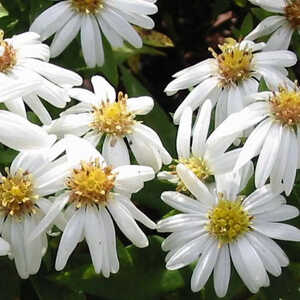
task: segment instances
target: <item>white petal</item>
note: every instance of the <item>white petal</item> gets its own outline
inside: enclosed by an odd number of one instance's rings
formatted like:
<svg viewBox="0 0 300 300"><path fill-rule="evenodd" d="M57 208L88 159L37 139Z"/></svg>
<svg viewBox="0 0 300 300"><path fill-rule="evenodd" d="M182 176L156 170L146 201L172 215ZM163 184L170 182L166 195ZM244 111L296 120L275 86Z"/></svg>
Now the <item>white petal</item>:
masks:
<svg viewBox="0 0 300 300"><path fill-rule="evenodd" d="M148 246L148 242L147 238L140 228L138 226L129 212L124 206L117 201L113 199L111 199L108 203L108 208L114 219L120 229L129 240L136 246L141 248L146 247Z"/></svg>
<svg viewBox="0 0 300 300"><path fill-rule="evenodd" d="M179 127L178 129L176 142L178 157L181 158L189 158L190 156L190 149L191 135L192 115L192 111L190 107L187 107L183 112L182 116L180 120Z"/></svg>
<svg viewBox="0 0 300 300"><path fill-rule="evenodd" d="M129 98L127 101L127 110L131 112L138 115L145 115L149 113L153 108L154 104L154 102L152 98L148 96L144 96L140 97L134 98Z"/></svg>
<svg viewBox="0 0 300 300"><path fill-rule="evenodd" d="M248 0L252 3L259 6L268 11L273 12L282 12L280 13L284 12L284 8L286 7L286 3L285 0L278 0L274 1L270 0Z"/></svg>
<svg viewBox="0 0 300 300"><path fill-rule="evenodd" d="M59 271L63 269L65 266L69 257L81 239L82 234L84 229L85 219L85 213L84 209L78 209L69 221L63 233L58 249L55 265L55 269Z"/></svg>
<svg viewBox="0 0 300 300"><path fill-rule="evenodd" d="M197 199L203 203L208 206L211 206L214 202L213 197L210 193L206 186L201 182L193 172L183 165L182 164L178 164L176 168L177 173L188 189L196 198Z"/></svg>
<svg viewBox="0 0 300 300"><path fill-rule="evenodd" d="M116 167L124 165L129 165L130 163L130 159L128 150L123 138L107 135L105 138L103 146L102 154L108 164L114 167Z"/></svg>
<svg viewBox="0 0 300 300"><path fill-rule="evenodd" d="M197 292L201 290L204 286L208 279L211 273L215 266L218 256L219 252L218 241L212 239L212 240L208 242L193 272L191 280L191 288L193 292Z"/></svg>
<svg viewBox="0 0 300 300"><path fill-rule="evenodd" d="M101 102L104 101L114 102L116 99L116 93L114 88L110 85L108 81L106 81L104 77L100 76L93 76L91 79L94 91L97 97Z"/></svg>
<svg viewBox="0 0 300 300"><path fill-rule="evenodd" d="M78 34L81 24L81 15L74 14L69 20L56 34L54 38L50 47L51 53L51 57L56 57L61 54L64 50Z"/></svg>
<svg viewBox="0 0 300 300"><path fill-rule="evenodd" d="M214 270L214 286L216 293L218 297L223 297L226 295L228 288L230 278L231 268L229 249L227 243L220 248L220 249L219 253Z"/></svg>

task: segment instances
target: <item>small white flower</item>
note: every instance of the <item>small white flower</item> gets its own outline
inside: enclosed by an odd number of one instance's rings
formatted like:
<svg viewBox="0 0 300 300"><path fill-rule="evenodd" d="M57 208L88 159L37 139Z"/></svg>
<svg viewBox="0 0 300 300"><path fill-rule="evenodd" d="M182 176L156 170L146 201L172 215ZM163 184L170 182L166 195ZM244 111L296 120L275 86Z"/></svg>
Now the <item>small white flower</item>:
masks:
<svg viewBox="0 0 300 300"><path fill-rule="evenodd" d="M97 76L93 76L92 83L94 88L95 94L83 89L74 89L70 90L70 96L82 102L66 110L59 119L53 121L52 125L48 128L48 132L62 136L65 134L73 134L77 136L83 136L90 141L93 145L97 146L102 136L105 136L102 153L108 164L114 166L129 165L130 161L128 149L124 139L126 139L138 163L142 165L147 165L152 167L156 171L160 170L162 163L168 164L172 161L169 153L165 150L159 137L153 130L135 119L136 115L144 115L148 113L152 110L154 104L152 98L147 96L135 98L128 98L120 92L118 96L118 101L116 101L116 94L114 89L103 77Z"/></svg>
<svg viewBox="0 0 300 300"><path fill-rule="evenodd" d="M251 41L245 40L239 43L232 39L226 39L225 43L219 46L221 53L217 54L212 50L214 58L207 59L195 65L185 69L173 75L176 78L166 87L165 92L170 95L175 94L177 91L195 86L195 87L177 109L174 115L174 121L177 125L185 107L189 106L194 110L198 108L207 99L212 99L216 105L215 125L218 126L228 115L241 110L249 104L244 96L248 94L257 92L259 85L259 80L263 77L266 83L269 88L276 88L281 84L285 83L290 85L292 84L287 78L287 72L285 68L293 65L297 62L297 58L295 54L287 50L259 52L264 47L263 43L256 44Z"/></svg>
<svg viewBox="0 0 300 300"><path fill-rule="evenodd" d="M40 267L42 258L47 249L47 237L45 232L33 241L29 241L29 236L36 227L42 218L48 211L52 203L44 197L60 190L61 173L54 176L51 171L55 165L58 168L63 169L63 163L56 159L55 153L60 142L46 151L37 151L20 153L14 160L11 165L10 169L6 169L6 174L0 176L0 232L2 237L10 244L9 257L15 260L17 270L21 278L26 279L29 275L36 274ZM62 215L58 215L54 222L56 226L63 230L66 221ZM2 242L0 242L0 247L2 248Z"/></svg>
<svg viewBox="0 0 300 300"><path fill-rule="evenodd" d="M2 110L0 110L0 143L1 143L11 148L19 151L36 150L40 150L43 148L48 148L54 143L56 139L56 135L49 135L43 128L36 125L30 122L26 119L14 113Z"/></svg>
<svg viewBox="0 0 300 300"><path fill-rule="evenodd" d="M158 223L158 232L173 232L162 244L162 249L169 252L166 258L167 268L171 270L179 269L197 261L191 280L191 288L195 293L203 288L209 277L213 271L215 292L220 297L225 297L228 288L231 271L231 260L240 277L251 292L256 293L260 287L269 286L268 272L275 276L280 276L282 267L287 266L289 261L282 249L270 238L292 241L300 241L300 230L287 224L278 223L298 216L299 212L297 208L286 204L285 198L278 193L273 192L269 184L264 186L246 197L238 196L251 175L247 166L241 173L228 173L217 178L216 192L210 192L202 182L189 170L180 163L177 167L177 172L185 184L196 199L191 198L177 192L165 192L161 195L163 201L182 213L176 215L163 220Z"/></svg>
<svg viewBox="0 0 300 300"><path fill-rule="evenodd" d="M177 184L176 191L188 191L176 173L176 164L181 163L187 167L203 182L207 184L214 180L214 176L232 171L240 151L240 149L224 153L228 146L225 139L224 141L224 146L215 147L215 145L211 144L207 136L211 118L212 104L210 100L206 100L199 111L194 127L192 129L192 115L193 113L190 107L185 108L185 109L180 120L177 138L177 148L178 158L173 165L170 166L171 171L166 171L158 173L158 178L164 180Z"/></svg>
<svg viewBox="0 0 300 300"><path fill-rule="evenodd" d="M278 91L274 92L265 92L254 94L248 97L252 103L256 100L259 101L250 105L240 112L228 117L217 129L214 133L212 138L212 142L217 144L222 143L223 139L233 140L241 131L257 125L248 138L239 155L235 168L235 171L259 154L255 175L255 181L256 187L262 187L269 177L271 185L274 190L283 189L288 196L291 193L295 179L296 171L300 166L300 90L297 86L293 89L280 87Z"/></svg>
<svg viewBox="0 0 300 300"><path fill-rule="evenodd" d="M265 18L262 22L260 22L256 28L245 37L245 39L250 40L254 40L260 37L265 36L271 34L266 46L265 50L271 50L288 49L294 31L300 32L300 0L248 0L252 3L259 6L264 9L268 11L281 14L282 15L276 15Z"/></svg>
<svg viewBox="0 0 300 300"><path fill-rule="evenodd" d="M136 48L142 47L142 39L130 23L147 29L151 29L155 26L153 20L147 16L157 13L156 0L96 0L92 1L88 0L69 0L59 2L42 13L31 25L30 30L39 33L44 40L55 34L51 47L51 57L55 57L61 54L62 52L77 35L81 30L81 46L86 64L90 67L101 66L104 62L104 55L101 34L102 32L113 47L122 47L124 39Z"/></svg>
<svg viewBox="0 0 300 300"><path fill-rule="evenodd" d="M131 165L114 168L108 165L98 151L87 141L78 137L69 135L63 140L66 144L66 158L69 164L68 173L63 182L68 189L56 199L50 211L32 233L30 240L37 238L49 226L64 207L68 204L65 214L68 220L59 245L55 266L57 270L62 270L65 266L69 257L79 242L86 239L90 252L95 271L108 277L110 273L117 273L119 266L116 248L116 240L113 219L121 230L136 247L148 247L148 239L134 220L139 221L149 228L153 229L157 226L131 202L130 195L142 189L145 182L154 178L154 172L150 167Z"/></svg>
<svg viewBox="0 0 300 300"><path fill-rule="evenodd" d="M49 63L48 62L50 53L47 45L41 43L38 34L31 32L16 35L11 38L3 40L3 32L0 30L0 45L4 48L4 52L0 59L0 80L1 88L0 95L4 94L0 101L4 103L9 110L18 114L26 118L26 111L24 103L37 115L42 122L46 124L51 122L51 117L39 98L40 97L56 107L64 107L70 100L66 88L70 88L76 85L81 85L82 81L81 77L73 72Z"/></svg>

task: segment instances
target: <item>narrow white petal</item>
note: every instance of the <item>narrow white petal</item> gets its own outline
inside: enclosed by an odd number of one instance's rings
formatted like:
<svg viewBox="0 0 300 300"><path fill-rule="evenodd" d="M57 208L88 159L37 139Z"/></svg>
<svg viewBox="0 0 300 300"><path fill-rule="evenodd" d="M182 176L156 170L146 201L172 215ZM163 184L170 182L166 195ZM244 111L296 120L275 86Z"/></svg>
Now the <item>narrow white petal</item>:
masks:
<svg viewBox="0 0 300 300"><path fill-rule="evenodd" d="M81 239L84 228L85 217L85 213L84 209L78 209L69 221L63 233L58 249L55 265L55 269L59 271L62 270L65 266L69 257Z"/></svg>
<svg viewBox="0 0 300 300"><path fill-rule="evenodd" d="M290 44L291 39L294 32L293 28L291 28L290 24L287 22L280 27L280 28L275 31L269 39L266 46L264 50L266 51L271 50L275 50L288 49Z"/></svg>
<svg viewBox="0 0 300 300"><path fill-rule="evenodd" d="M192 115L192 111L190 107L187 107L184 111L180 120L179 127L178 129L176 142L178 157L181 158L189 158L190 156L190 149L191 135Z"/></svg>

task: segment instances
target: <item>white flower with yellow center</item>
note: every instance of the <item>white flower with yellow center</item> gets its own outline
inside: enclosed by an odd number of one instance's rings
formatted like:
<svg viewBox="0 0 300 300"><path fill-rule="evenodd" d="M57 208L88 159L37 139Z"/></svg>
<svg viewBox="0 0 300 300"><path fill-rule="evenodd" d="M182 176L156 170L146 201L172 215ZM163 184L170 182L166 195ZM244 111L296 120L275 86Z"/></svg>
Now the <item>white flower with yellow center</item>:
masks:
<svg viewBox="0 0 300 300"><path fill-rule="evenodd" d="M300 90L297 86L293 89L280 87L278 91L274 92L265 92L254 94L249 97L250 101L259 101L250 105L240 112L229 117L216 130L212 139L212 143L220 144L224 138L229 140L234 138L239 135L239 131L247 129L253 126L257 125L255 129L250 134L239 155L235 168L236 170L244 165L254 157L259 155L256 167L255 178L255 183L258 188L263 186L269 177L271 185L274 190L283 189L288 196L291 193L295 179L296 171L300 166Z"/></svg>
<svg viewBox="0 0 300 300"><path fill-rule="evenodd" d="M170 166L169 165L170 171L163 171L158 174L158 178L162 180L168 180L169 182L177 184L176 190L180 192L187 192L187 189L178 176L176 170L176 166L179 162L189 168L203 183L208 184L214 180L214 176L226 173L232 171L240 151L240 149L224 153L226 149L218 147L216 149L215 145L210 145L209 140L207 137L211 118L212 104L210 100L206 100L200 110L193 128L192 127L192 115L193 113L190 107L186 107L180 120L177 138L177 147L178 159L175 160L175 163Z"/></svg>
<svg viewBox="0 0 300 300"><path fill-rule="evenodd" d="M30 31L39 33L44 40L55 34L54 38L51 45L51 57L55 57L61 54L62 52L77 35L80 30L81 34L81 46L86 64L90 67L101 66L104 62L104 54L101 34L103 34L113 47L122 47L124 39L136 48L142 47L142 40L131 24L147 29L151 29L155 26L153 20L148 16L157 13L156 0L66 0L54 5L42 13L33 23L30 28Z"/></svg>
<svg viewBox="0 0 300 300"><path fill-rule="evenodd" d="M39 97L45 100L54 106L62 108L70 101L66 88L70 88L74 86L81 85L82 81L81 77L73 72L49 63L48 62L50 54L48 46L40 42L40 38L38 34L31 32L20 34L7 39L3 39L3 31L0 31L0 49L2 49L0 57L0 80L1 88L0 95L5 96L0 99L10 111L14 112L26 118L26 111L24 103L37 115L42 122L46 124L51 122L51 116L43 105Z"/></svg>
<svg viewBox="0 0 300 300"><path fill-rule="evenodd" d="M259 6L264 9L270 12L282 14L280 15L276 15L265 18L262 22L260 22L256 28L244 38L248 40L253 40L267 35L271 35L268 41L265 49L270 50L288 49L292 36L295 31L300 32L300 0L248 0L252 3Z"/></svg>
<svg viewBox="0 0 300 300"><path fill-rule="evenodd" d="M130 159L128 149L124 140L126 139L138 163L142 165L147 165L152 167L156 171L160 170L162 163L168 164L172 161L169 153L165 150L159 137L153 130L135 119L136 115L144 115L148 113L152 110L154 104L152 98L147 96L135 98L130 98L119 92L117 102L114 88L102 77L98 76L93 76L92 83L94 88L95 94L83 89L74 89L70 90L70 95L74 98L82 102L68 109L62 113L61 118L55 120L47 131L62 136L65 134L73 134L79 136L83 136L96 146L99 142L102 136L105 136L102 151L104 157L108 164L113 166L130 165Z"/></svg>
<svg viewBox="0 0 300 300"><path fill-rule="evenodd" d="M273 192L269 185L261 187L248 196L239 195L251 175L247 166L241 173L229 173L218 177L216 191L210 192L204 184L188 169L180 163L177 167L177 172L195 199L177 192L164 192L161 197L163 201L181 213L158 222L158 231L172 233L162 244L162 249L169 252L166 258L166 267L171 270L179 269L197 261L191 280L191 290L197 292L202 289L213 271L214 286L216 293L219 297L224 297L228 289L231 271L231 260L240 277L251 292L256 293L261 287L270 285L267 272L278 277L281 273L281 267L288 266L289 260L281 248L270 238L292 241L300 241L300 230L287 224L277 223L296 217L299 213L297 208L286 204L285 198L278 193Z"/></svg>
<svg viewBox="0 0 300 300"><path fill-rule="evenodd" d="M32 233L30 240L35 240L53 221L67 204L67 208L65 214L68 220L67 224L62 235L57 254L55 266L57 270L62 270L65 266L69 257L79 242L85 239L88 245L95 271L108 277L110 273L117 273L119 266L116 248L116 239L114 226L112 220L113 218L120 229L136 247L145 247L149 244L147 238L135 221L139 221L149 228L153 229L157 226L131 202L130 195L142 189L145 182L154 178L154 172L150 167L130 165L114 168L106 164L103 158L95 148L87 141L78 137L69 135L64 140L66 144L66 156L69 163L68 173L64 182L67 190L57 198L49 212Z"/></svg>
<svg viewBox="0 0 300 300"><path fill-rule="evenodd" d="M217 126L229 115L242 109L249 104L246 100L245 95L257 92L259 85L259 80L263 77L266 83L269 88L277 88L280 84L285 83L291 86L291 82L287 79L287 72L285 68L296 64L297 58L295 54L287 50L258 52L265 47L263 43L256 44L251 41L244 40L239 43L230 38L225 40L224 44L219 46L222 53L218 54L211 50L214 57L201 62L195 65L185 69L172 76L176 78L166 87L165 92L170 95L175 94L177 91L188 88L195 87L176 110L174 116L174 122L178 124L185 107L189 106L194 110L198 108L207 99L212 99L216 105L216 113L215 122Z"/></svg>
<svg viewBox="0 0 300 300"><path fill-rule="evenodd" d="M51 202L44 197L61 189L60 184L64 162L56 159L59 143L46 151L37 151L20 153L13 161L10 168L6 168L6 174L0 174L0 231L1 235L10 245L9 257L15 260L17 271L21 278L26 279L29 275L36 274L40 267L42 258L47 249L47 237L45 232L33 241L29 241L29 236L39 223L51 206ZM53 222L58 227L63 230L66 221L62 215L58 215ZM53 174L54 166L56 169L60 168L60 172Z"/></svg>

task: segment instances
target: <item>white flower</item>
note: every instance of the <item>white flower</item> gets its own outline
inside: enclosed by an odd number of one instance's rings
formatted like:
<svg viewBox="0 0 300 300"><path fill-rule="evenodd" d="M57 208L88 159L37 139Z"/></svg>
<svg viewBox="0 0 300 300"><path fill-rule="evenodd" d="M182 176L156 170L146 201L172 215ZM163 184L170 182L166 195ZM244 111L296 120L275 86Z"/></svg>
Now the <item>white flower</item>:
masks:
<svg viewBox="0 0 300 300"><path fill-rule="evenodd" d="M135 98L128 98L120 92L118 96L118 101L116 101L116 94L114 89L103 77L97 76L93 76L92 83L94 88L95 94L83 89L74 89L70 90L70 96L82 102L66 110L59 119L55 120L52 125L48 128L48 132L57 134L61 136L65 134L73 134L77 136L83 136L96 146L99 142L102 136L105 136L102 153L108 164L113 166L130 165L129 153L124 138L126 138L131 149L138 163L142 165L149 165L157 172L161 167L162 163L167 164L171 163L171 158L169 154L163 146L158 135L150 128L135 120L135 115L144 115L150 112L153 107L153 99L147 96Z"/></svg>
<svg viewBox="0 0 300 300"><path fill-rule="evenodd" d="M56 140L56 136L47 134L47 132L42 128L34 124L14 113L8 112L9 111L0 110L0 143L1 143L13 149L21 151L34 150L39 150L50 147Z"/></svg>
<svg viewBox="0 0 300 300"><path fill-rule="evenodd" d="M286 204L285 198L278 193L273 192L269 185L264 186L246 197L239 196L239 193L251 175L247 167L243 173L228 173L218 178L216 192L210 192L202 182L189 170L185 166L178 164L177 172L185 184L196 199L191 198L177 192L165 192L161 195L163 201L182 213L165 219L158 223L158 232L173 232L162 244L162 249L169 252L166 258L167 268L171 270L178 269L197 261L191 280L191 290L196 292L203 288L211 273L213 273L215 292L220 297L225 296L228 288L231 270L231 260L240 277L251 292L256 293L260 287L269 285L268 272L277 277L281 274L281 267L288 265L289 261L286 255L281 249L271 238L282 240L300 241L300 230L290 225L277 223L296 217L299 213L297 208Z"/></svg>
<svg viewBox="0 0 300 300"><path fill-rule="evenodd" d="M5 49L3 54L0 58L0 78L1 88L5 96L0 101L4 103L9 110L18 114L26 118L26 112L24 102L37 115L42 122L46 124L51 122L51 117L39 98L40 97L56 107L64 107L70 99L66 89L76 85L81 85L82 81L81 77L75 73L52 64L48 63L50 53L47 45L41 43L38 34L31 32L16 35L11 38L3 40L3 32L0 30L0 45Z"/></svg>
<svg viewBox="0 0 300 300"><path fill-rule="evenodd" d="M275 51L257 52L264 47L263 43L257 44L245 40L239 43L232 39L226 39L225 43L219 46L221 53L217 54L212 50L214 58L210 58L195 65L185 69L173 75L175 78L165 89L166 93L170 95L174 94L179 90L190 88L196 86L185 99L177 109L174 115L174 123L178 123L185 107L189 106L194 110L201 106L204 100L209 99L214 100L213 105L217 104L215 122L217 127L228 115L241 110L248 104L244 96L250 93L257 92L260 78L263 77L269 88L276 87L284 83L291 85L292 83L286 78L287 72L285 68L294 65L297 59L295 54L287 50L279 51Z"/></svg>
<svg viewBox="0 0 300 300"><path fill-rule="evenodd" d="M265 92L254 94L248 97L250 101L257 100L258 102L251 104L239 113L234 114L227 119L217 128L212 138L212 142L218 144L222 143L223 139L232 140L239 135L239 131L244 130L253 126L257 125L248 138L239 155L235 168L235 171L259 154L255 175L255 181L256 187L262 187L269 177L271 185L274 190L283 189L288 196L291 193L295 179L296 173L296 169L300 167L300 90L297 86L293 89L280 87L278 91L274 92Z"/></svg>
<svg viewBox="0 0 300 300"><path fill-rule="evenodd" d="M88 0L69 0L59 2L42 13L31 25L30 30L39 33L44 40L55 34L51 47L51 57L55 57L61 54L62 52L77 35L81 30L81 46L86 64L90 67L101 66L104 62L104 55L101 34L102 32L113 47L122 47L124 39L136 48L142 47L142 39L130 23L147 29L151 29L155 26L153 20L147 16L157 13L156 0L96 0L92 1Z"/></svg>
<svg viewBox="0 0 300 300"><path fill-rule="evenodd" d="M214 176L232 171L240 151L239 149L225 153L224 153L227 147L224 140L224 147L215 147L207 138L211 118L212 104L210 100L206 100L199 111L198 115L193 128L192 127L192 115L193 113L190 107L185 108L185 109L180 120L177 138L177 146L178 160L175 161L175 164L170 166L171 171L166 171L158 173L158 178L162 180L167 180L178 185L176 191L186 191L186 188L176 173L176 164L181 163L188 167L203 183L210 183L214 177ZM192 139L192 146L191 143L191 137Z"/></svg>
<svg viewBox="0 0 300 300"><path fill-rule="evenodd" d="M262 22L260 22L256 28L245 37L245 39L250 40L254 40L260 37L265 36L271 34L266 46L265 50L271 50L288 49L294 31L300 32L300 1L298 0L248 0L252 3L259 6L264 9L268 11L281 14L282 15L276 15L265 18Z"/></svg>
<svg viewBox="0 0 300 300"><path fill-rule="evenodd" d="M36 227L42 218L48 211L52 203L44 197L60 190L60 186L61 176L52 176L52 172L53 166L62 169L64 163L56 159L56 155L60 142L46 151L23 152L18 155L12 163L10 169L6 169L6 174L0 176L0 232L2 237L10 244L9 257L15 260L17 270L21 278L26 279L29 275L36 274L40 267L42 258L47 249L47 237L45 233L41 234L38 238L33 241L29 241L29 236ZM66 221L62 215L58 215L54 221L55 225L62 229L64 228ZM2 246L0 241L0 248Z"/></svg>
<svg viewBox="0 0 300 300"><path fill-rule="evenodd" d="M154 178L154 172L150 167L131 165L113 168L107 164L97 150L86 140L70 135L65 138L67 158L69 165L68 174L64 182L67 188L65 192L56 198L50 211L32 233L30 240L37 238L53 221L58 214L68 204L65 214L68 220L59 245L55 266L57 270L62 270L65 266L69 257L79 242L86 239L96 273L102 272L104 276L108 277L110 273L115 273L120 269L116 249L116 238L112 217L118 226L131 242L138 247L145 247L149 244L147 238L135 221L139 221L149 228L153 229L157 227L150 219L134 206L130 199L130 195L142 189L145 182Z"/></svg>

